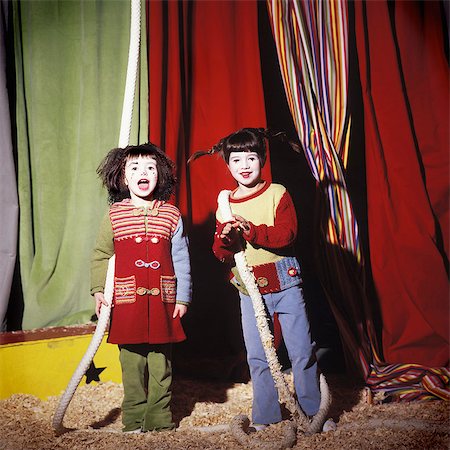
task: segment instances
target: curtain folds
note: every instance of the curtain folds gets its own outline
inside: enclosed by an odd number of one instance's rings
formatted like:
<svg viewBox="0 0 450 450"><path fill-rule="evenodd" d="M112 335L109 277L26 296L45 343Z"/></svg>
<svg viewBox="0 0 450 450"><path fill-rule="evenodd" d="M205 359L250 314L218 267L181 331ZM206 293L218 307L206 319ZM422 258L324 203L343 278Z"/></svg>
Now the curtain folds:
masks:
<svg viewBox="0 0 450 450"><path fill-rule="evenodd" d="M394 364L413 363L429 367L448 366L449 352L448 342L449 336L447 253L449 192L448 135L449 114L448 107L448 65L444 52L444 40L439 2L380 2L355 2L357 43L363 94L366 137L368 215L372 272L382 312L383 328L383 354L385 362Z"/></svg>
<svg viewBox="0 0 450 450"><path fill-rule="evenodd" d="M19 253L24 297L23 329L89 322L95 307L89 295L89 261L99 222L107 207L107 195L96 176L96 168L107 151L118 144L128 53L130 21L130 2L66 2L41 1L37 2L13 2L17 85L18 189L21 214L19 227L20 243ZM141 42L141 86L137 90L133 125L130 142L146 141L147 137L147 64L145 38Z"/></svg>
<svg viewBox="0 0 450 450"><path fill-rule="evenodd" d="M444 45L447 34L443 32L441 6L439 2L384 2L355 3L356 21L356 35L363 94L366 140L368 218L372 272L381 308L383 324L382 339L384 361L375 361L367 382L373 392L382 392L385 397L405 400L439 398L449 400L448 385L450 378L449 365L448 263L449 153L449 112L448 107L449 89L448 66Z"/></svg>
<svg viewBox="0 0 450 450"><path fill-rule="evenodd" d="M366 377L372 357L372 347L375 341L370 311L364 292L364 282L361 267L362 259L358 231L358 227L346 186L345 173L349 145L350 119L347 109L348 76L347 13L347 1L326 2L316 1L286 1L268 0L267 5L271 16L273 32L278 52L279 62L290 109L304 151L323 198L318 200L318 210L322 213L317 227L322 231L324 238L319 247L318 272L338 325L350 365Z"/></svg>
<svg viewBox="0 0 450 450"><path fill-rule="evenodd" d="M238 353L242 347L238 303L232 300L236 294L229 286L225 265L217 261L211 251L215 222L214 214L217 208L217 196L221 189L234 189L235 184L224 163L218 156L205 156L194 161L187 168L186 161L197 150L207 150L225 136L243 127L266 127L266 121L259 52L257 2L203 1L153 1L148 2L149 82L150 97L149 118L150 139L162 147L177 165L179 185L176 201L182 212L189 232L194 286L194 300L185 321L189 339L187 351L193 350L218 356L221 352ZM263 171L265 179L271 180L269 161Z"/></svg>
<svg viewBox="0 0 450 450"><path fill-rule="evenodd" d="M360 260L361 254L359 246L358 229L347 190L343 171L347 162L350 122L347 107L348 72L347 25L347 10L345 1L335 2L294 1L290 2L269 1L268 5L272 20L272 27L278 51L280 66L290 109L302 145L313 175L317 181L322 184L329 200L332 223L329 224L328 237L330 243L340 245L353 254Z"/></svg>
<svg viewBox="0 0 450 450"><path fill-rule="evenodd" d="M6 316L16 260L18 213L18 201L15 168L13 158L10 113L7 85L7 69L6 65L10 63L6 56L6 41L9 9L10 5L3 0L0 3L0 161L0 208L2 212L0 219L0 234L1 238L0 245L0 332L6 331Z"/></svg>
<svg viewBox="0 0 450 450"><path fill-rule="evenodd" d="M326 263L329 270L319 271L344 342L353 360L357 361L372 391L384 393L386 398L411 400L448 397L444 388L449 383L448 360L449 352L448 297L448 207L449 203L448 128L448 62L445 56L440 2L381 2L355 2L355 26L364 108L370 261L382 317L382 351L379 350L363 282L353 258L338 247L320 247L320 268ZM346 61L346 2L268 1L280 62L291 110L313 174L318 181L340 182L340 188L346 188L343 177L346 160L345 152L339 151L337 136L345 136L329 127L332 122L341 127L350 123L339 119L344 116L328 114L330 104L345 107L346 90L336 90L340 76L345 87L345 71L339 70ZM333 228L358 232L346 222L342 201L336 209L332 196L328 196L318 207L323 215L319 227L333 217ZM338 230L336 241L346 248ZM317 143L317 135L321 140L325 153ZM326 52L328 39L334 43Z"/></svg>

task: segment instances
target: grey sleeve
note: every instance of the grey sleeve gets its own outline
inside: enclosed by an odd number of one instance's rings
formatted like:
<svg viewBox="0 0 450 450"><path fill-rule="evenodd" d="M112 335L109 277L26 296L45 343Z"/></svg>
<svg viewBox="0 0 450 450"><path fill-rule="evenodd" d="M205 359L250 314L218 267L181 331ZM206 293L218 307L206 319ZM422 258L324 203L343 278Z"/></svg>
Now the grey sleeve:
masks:
<svg viewBox="0 0 450 450"><path fill-rule="evenodd" d="M192 297L192 291L191 268L190 262L188 237L185 235L183 225L182 219L180 216L176 229L172 238L172 247L171 252L175 275L177 279L177 287L176 302L180 304L190 304Z"/></svg>

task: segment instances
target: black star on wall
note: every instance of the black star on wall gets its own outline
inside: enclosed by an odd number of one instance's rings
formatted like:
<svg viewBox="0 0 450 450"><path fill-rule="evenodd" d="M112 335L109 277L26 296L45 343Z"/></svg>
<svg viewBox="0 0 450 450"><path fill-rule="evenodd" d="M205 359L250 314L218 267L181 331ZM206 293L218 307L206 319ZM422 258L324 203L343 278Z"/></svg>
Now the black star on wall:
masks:
<svg viewBox="0 0 450 450"><path fill-rule="evenodd" d="M106 369L106 367L100 368L96 368L96 367L93 361L92 361L89 367L85 373L86 379L86 384L90 384L93 380L94 381L100 382L99 374L104 370Z"/></svg>

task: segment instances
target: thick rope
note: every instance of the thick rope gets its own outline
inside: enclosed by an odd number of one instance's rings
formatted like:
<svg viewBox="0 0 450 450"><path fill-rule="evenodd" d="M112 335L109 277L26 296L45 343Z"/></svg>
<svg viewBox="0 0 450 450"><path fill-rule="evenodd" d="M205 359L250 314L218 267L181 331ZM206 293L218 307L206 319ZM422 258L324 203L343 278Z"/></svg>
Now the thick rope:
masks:
<svg viewBox="0 0 450 450"><path fill-rule="evenodd" d="M118 146L122 148L126 147L129 143L132 124L132 118L137 76L138 72L139 62L141 23L141 0L131 0L131 12L130 39L128 61L125 90Z"/></svg>
<svg viewBox="0 0 450 450"><path fill-rule="evenodd" d="M104 294L109 306L102 305L99 318L96 329L86 352L76 369L65 391L61 397L53 418L52 425L57 435L61 434L69 430L63 426L64 416L70 402L83 376L90 365L101 343L107 327L109 320L113 296L114 274L114 268L115 254L109 260ZM130 39L127 72L123 106L118 146L122 148L129 144L132 122L133 107L138 69L140 44L140 34L141 0L131 0L131 12Z"/></svg>
<svg viewBox="0 0 450 450"><path fill-rule="evenodd" d="M68 430L63 425L63 419L68 406L83 376L89 367L100 345L109 322L110 311L113 297L114 274L115 254L109 259L106 279L104 296L109 306L102 305L98 322L93 336L87 350L71 378L65 391L61 397L53 418L52 425L58 436Z"/></svg>
<svg viewBox="0 0 450 450"><path fill-rule="evenodd" d="M291 414L293 420L303 429L306 434L311 434L321 431L323 424L328 413L331 402L331 397L329 389L324 376L321 374L320 378L321 400L319 410L310 423L307 418L300 408L297 402L290 391L289 387L277 357L273 336L270 330L263 300L254 276L247 263L244 251L242 250L234 255L236 267L251 299L255 315L257 326L260 336L270 371L273 378L278 394L279 402L284 403ZM232 221L233 217L229 202L230 190L224 190L219 193L218 200L218 206L224 222Z"/></svg>

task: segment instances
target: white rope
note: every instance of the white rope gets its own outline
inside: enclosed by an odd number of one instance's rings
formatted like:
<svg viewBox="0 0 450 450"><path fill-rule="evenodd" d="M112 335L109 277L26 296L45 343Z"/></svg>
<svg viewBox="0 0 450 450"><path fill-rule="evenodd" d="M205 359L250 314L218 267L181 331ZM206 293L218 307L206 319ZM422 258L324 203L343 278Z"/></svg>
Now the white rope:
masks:
<svg viewBox="0 0 450 450"><path fill-rule="evenodd" d="M53 418L52 425L57 435L61 434L68 430L63 424L64 415L73 396L83 376L90 365L101 343L109 321L113 296L114 280L114 272L115 254L109 259L104 296L109 306L102 305L96 329L86 352L71 378L65 391L61 397ZM122 148L129 144L132 122L133 108L139 62L141 2L140 0L131 0L131 12L130 39L127 72L123 106L118 146Z"/></svg>
<svg viewBox="0 0 450 450"><path fill-rule="evenodd" d="M118 146L122 148L128 146L130 138L135 91L139 62L140 38L141 0L131 0L131 13L130 36L129 54L124 97L120 130L119 141Z"/></svg>
<svg viewBox="0 0 450 450"><path fill-rule="evenodd" d="M109 306L102 305L98 322L93 336L87 350L71 378L65 391L61 397L53 418L52 425L58 435L63 433L68 430L63 426L63 419L68 406L83 376L90 365L100 345L109 322L110 313L113 295L115 254L109 259L105 287L104 297Z"/></svg>
<svg viewBox="0 0 450 450"><path fill-rule="evenodd" d="M331 403L331 396L324 376L321 374L320 378L321 398L320 406L318 412L314 417L311 423L302 411L291 393L277 356L274 344L274 339L269 327L269 322L265 310L265 306L254 276L247 263L244 251L242 250L234 255L236 267L249 295L251 299L256 319L256 323L260 336L270 371L277 389L279 402L284 403L291 414L293 419L300 425L306 433L314 433L320 431ZM224 222L232 221L233 217L229 202L230 190L224 190L219 193L218 200L218 206Z"/></svg>

